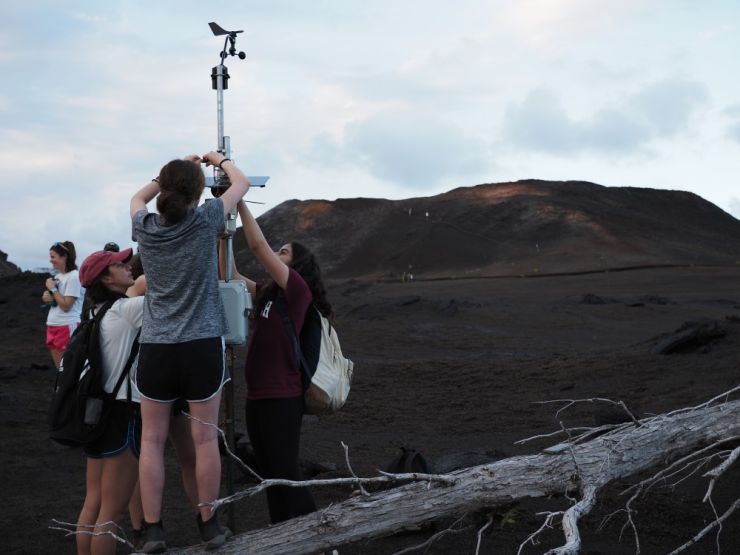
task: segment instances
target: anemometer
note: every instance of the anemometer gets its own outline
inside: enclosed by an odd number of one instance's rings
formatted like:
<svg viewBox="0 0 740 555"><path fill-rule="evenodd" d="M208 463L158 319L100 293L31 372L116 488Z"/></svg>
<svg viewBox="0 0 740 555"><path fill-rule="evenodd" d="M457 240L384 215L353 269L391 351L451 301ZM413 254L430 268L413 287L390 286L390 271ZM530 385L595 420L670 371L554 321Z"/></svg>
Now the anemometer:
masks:
<svg viewBox="0 0 740 555"><path fill-rule="evenodd" d="M248 321L246 317L248 310L252 308L251 298L243 281L232 279L233 252L232 247L236 224L237 211L235 207L225 218L225 228L221 239L223 248L226 254L226 278L219 283L222 302L228 325L228 332L224 339L227 345L240 345L245 343L248 332ZM241 60L246 59L246 54L236 48L237 35L244 31L227 31L214 22L210 22L209 26L214 36L225 36L224 45L219 54L219 64L211 69L211 85L217 95L217 151L232 160L230 137L224 134L224 91L228 89L229 73L224 61L229 57L236 57ZM214 196L218 196L231 185L227 174L217 166L213 166L213 177L206 177L206 185L210 187ZM249 176L250 187L264 187L269 176Z"/></svg>

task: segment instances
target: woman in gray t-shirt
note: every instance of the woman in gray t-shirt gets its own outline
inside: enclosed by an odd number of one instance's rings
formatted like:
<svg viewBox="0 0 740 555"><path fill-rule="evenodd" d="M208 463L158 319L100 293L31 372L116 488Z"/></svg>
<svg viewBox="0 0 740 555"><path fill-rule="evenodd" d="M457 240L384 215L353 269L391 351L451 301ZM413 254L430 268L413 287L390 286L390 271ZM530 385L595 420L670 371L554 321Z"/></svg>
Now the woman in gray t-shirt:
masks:
<svg viewBox="0 0 740 555"><path fill-rule="evenodd" d="M223 383L227 380L224 363L222 335L225 331L225 320L218 290L216 235L223 231L224 219L250 187L247 178L229 159L214 151L201 157L194 155L167 163L155 178L132 197L130 210L134 240L139 243L139 252L147 278L147 288L136 382L141 393L142 435L139 473L145 532L143 552L161 552L166 546L161 519L161 507L164 482L164 446L168 436L172 403L180 398L188 401L190 414L202 422L217 425ZM193 421L191 428L195 446L199 502L212 501L218 497L220 482L220 458L215 428ZM217 166L228 175L231 185L220 198L197 206L206 182L199 163ZM208 550L224 543L226 536L208 507L203 507L198 516L198 527ZM159 214L147 212L146 204L156 197Z"/></svg>

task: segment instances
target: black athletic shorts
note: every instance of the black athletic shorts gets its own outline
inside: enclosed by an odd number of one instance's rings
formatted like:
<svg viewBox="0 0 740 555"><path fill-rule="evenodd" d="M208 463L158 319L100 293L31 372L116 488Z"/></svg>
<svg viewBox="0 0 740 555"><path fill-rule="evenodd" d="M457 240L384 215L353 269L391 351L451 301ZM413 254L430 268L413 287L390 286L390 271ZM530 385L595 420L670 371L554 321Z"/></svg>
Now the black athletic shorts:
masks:
<svg viewBox="0 0 740 555"><path fill-rule="evenodd" d="M102 436L92 443L84 447L85 454L91 458L100 458L111 457L124 452L130 446L134 454L138 458L140 450L141 432L141 417L138 403L130 403L124 400L119 400L114 403L108 422Z"/></svg>
<svg viewBox="0 0 740 555"><path fill-rule="evenodd" d="M172 409L172 415L171 413L172 419L181 415L183 411L189 413L189 406L187 401L179 397L173 404Z"/></svg>
<svg viewBox="0 0 740 555"><path fill-rule="evenodd" d="M161 344L141 343L136 374L136 384L142 396L150 400L172 402L180 398L190 402L206 401L216 395L229 378L226 367L224 342L220 336L174 344Z"/></svg>

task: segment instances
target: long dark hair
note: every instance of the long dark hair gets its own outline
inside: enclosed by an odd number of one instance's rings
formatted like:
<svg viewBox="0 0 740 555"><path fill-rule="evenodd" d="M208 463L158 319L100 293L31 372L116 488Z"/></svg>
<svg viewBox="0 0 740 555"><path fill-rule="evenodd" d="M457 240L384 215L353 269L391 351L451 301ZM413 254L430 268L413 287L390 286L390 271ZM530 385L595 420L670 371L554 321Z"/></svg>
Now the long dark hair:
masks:
<svg viewBox="0 0 740 555"><path fill-rule="evenodd" d="M124 298L127 296L119 292L112 291L102 282L102 278L109 275L109 267L105 267L100 273L86 289L85 295L85 299L82 312L82 320L85 321L91 318L93 309L99 304L109 301L114 301L120 298Z"/></svg>
<svg viewBox="0 0 740 555"><path fill-rule="evenodd" d="M185 217L191 205L201 197L205 184L205 177L199 165L191 161L177 159L169 162L161 169L159 176L160 192L157 198L157 209L164 219L166 224L171 225L178 223Z"/></svg>
<svg viewBox="0 0 740 555"><path fill-rule="evenodd" d="M132 278L135 280L144 273L144 271L140 255L136 252L129 261L129 265L132 273Z"/></svg>
<svg viewBox="0 0 740 555"><path fill-rule="evenodd" d="M306 247L300 243L292 242L292 261L290 265L306 282L313 296L313 306L334 325L334 315L333 310L327 298L327 293L322 278L320 268L313 253ZM256 306L253 313L259 314L267 302L274 299L280 293L280 288L273 280L269 280L259 289L256 300Z"/></svg>
<svg viewBox="0 0 740 555"><path fill-rule="evenodd" d="M72 241L63 241L61 242L56 242L49 248L61 257L66 257L65 264L65 273L77 269L76 260L76 250Z"/></svg>

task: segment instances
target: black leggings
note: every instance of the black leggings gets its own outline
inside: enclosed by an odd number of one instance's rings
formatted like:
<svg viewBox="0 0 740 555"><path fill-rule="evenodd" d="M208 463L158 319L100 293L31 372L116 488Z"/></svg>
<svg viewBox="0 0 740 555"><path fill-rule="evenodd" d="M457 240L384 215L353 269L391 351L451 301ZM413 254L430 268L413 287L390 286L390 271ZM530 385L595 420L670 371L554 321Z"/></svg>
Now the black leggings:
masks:
<svg viewBox="0 0 740 555"><path fill-rule="evenodd" d="M300 433L305 402L301 396L296 398L247 400L246 407L247 430L255 455L259 472L263 478L279 478L295 480L303 480L299 459ZM283 486L273 486L266 489L271 523L275 523L315 511L316 506L309 489Z"/></svg>

